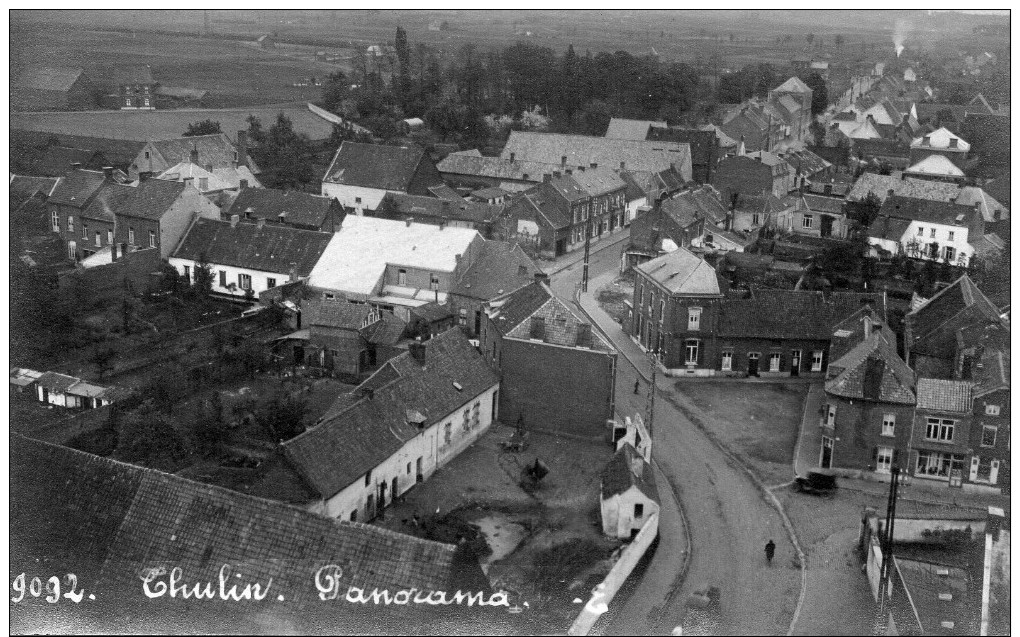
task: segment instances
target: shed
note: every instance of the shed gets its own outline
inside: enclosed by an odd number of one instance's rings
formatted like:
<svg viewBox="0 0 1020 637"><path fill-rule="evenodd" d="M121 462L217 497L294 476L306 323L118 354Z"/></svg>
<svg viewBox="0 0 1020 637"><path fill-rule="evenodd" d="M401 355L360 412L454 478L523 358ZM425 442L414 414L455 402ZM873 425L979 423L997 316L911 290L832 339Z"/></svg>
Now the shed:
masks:
<svg viewBox="0 0 1020 637"><path fill-rule="evenodd" d="M655 477L651 466L630 443L623 443L603 471L600 500L603 531L608 536L627 539L633 538L652 514L657 514L659 510L659 500Z"/></svg>

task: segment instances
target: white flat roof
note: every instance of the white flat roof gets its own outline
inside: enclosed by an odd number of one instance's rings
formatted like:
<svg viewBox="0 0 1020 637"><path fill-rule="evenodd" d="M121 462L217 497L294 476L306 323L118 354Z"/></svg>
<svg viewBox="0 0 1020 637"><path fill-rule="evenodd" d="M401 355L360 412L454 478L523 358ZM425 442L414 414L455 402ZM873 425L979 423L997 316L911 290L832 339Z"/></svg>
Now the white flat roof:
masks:
<svg viewBox="0 0 1020 637"><path fill-rule="evenodd" d="M361 216L349 215L344 219L341 229L335 234L310 274L308 284L315 288L367 295L372 295L388 264L441 272L452 272L455 268L458 255L463 255L477 235L477 230L397 221Z"/></svg>

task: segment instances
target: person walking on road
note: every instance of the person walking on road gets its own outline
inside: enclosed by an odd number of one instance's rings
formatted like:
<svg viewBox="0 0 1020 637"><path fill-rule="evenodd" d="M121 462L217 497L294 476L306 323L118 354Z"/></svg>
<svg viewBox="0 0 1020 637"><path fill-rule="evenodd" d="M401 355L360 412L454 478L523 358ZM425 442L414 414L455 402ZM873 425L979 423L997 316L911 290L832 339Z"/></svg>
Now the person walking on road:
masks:
<svg viewBox="0 0 1020 637"><path fill-rule="evenodd" d="M775 552L775 543L770 539L765 546L765 553L767 561L770 566L774 556Z"/></svg>

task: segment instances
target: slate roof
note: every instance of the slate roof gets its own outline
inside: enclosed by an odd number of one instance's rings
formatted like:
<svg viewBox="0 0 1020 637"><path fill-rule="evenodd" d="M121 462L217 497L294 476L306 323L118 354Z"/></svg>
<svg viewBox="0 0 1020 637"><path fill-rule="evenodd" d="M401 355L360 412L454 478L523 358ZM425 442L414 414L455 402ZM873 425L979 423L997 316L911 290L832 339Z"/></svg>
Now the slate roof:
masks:
<svg viewBox="0 0 1020 637"><path fill-rule="evenodd" d="M589 327L587 333L591 338L585 343L579 342L581 325L592 325L578 315L565 303L551 293L547 285L541 282L534 282L514 293L495 298L488 306L488 315L495 323L498 329L505 337L532 341L532 321L539 317L543 322L542 342L567 347L583 347L604 352L615 353L615 348L595 330Z"/></svg>
<svg viewBox="0 0 1020 637"><path fill-rule="evenodd" d="M50 371L46 371L37 380L38 385L50 391L65 393L74 385L80 382L79 378Z"/></svg>
<svg viewBox="0 0 1020 637"><path fill-rule="evenodd" d="M709 225L720 223L726 220L727 210L720 201L718 193L712 186L706 185L699 188L685 191L675 195L661 204L660 208L663 213L669 215L680 227L685 228L695 223L697 219L706 219Z"/></svg>
<svg viewBox="0 0 1020 637"><path fill-rule="evenodd" d="M208 94L208 90L181 87L161 86L154 91L158 95L181 99L190 99L201 100Z"/></svg>
<svg viewBox="0 0 1020 637"><path fill-rule="evenodd" d="M500 157L484 157L480 155L469 155L457 153L452 153L438 163L437 168L441 173L485 177L518 181L541 182L544 173L549 173L558 168L550 164L532 161L524 161L515 158L513 162Z"/></svg>
<svg viewBox="0 0 1020 637"><path fill-rule="evenodd" d="M686 180L691 178L691 153L688 145L674 142L621 140L575 135L512 131L500 156L507 161L513 152L515 159L560 165L563 156L567 157L566 168L582 166L589 167L591 163L615 169L623 162L627 170L656 172L668 169L673 162Z"/></svg>
<svg viewBox="0 0 1020 637"><path fill-rule="evenodd" d="M471 196L485 200L492 199L496 199L500 197L504 197L509 193L501 188L497 187L485 187L471 192Z"/></svg>
<svg viewBox="0 0 1020 637"><path fill-rule="evenodd" d="M64 92L69 90L80 77L84 71L80 68L51 67L29 66L18 75L14 85L21 88Z"/></svg>
<svg viewBox="0 0 1020 637"><path fill-rule="evenodd" d="M302 303L303 324L310 326L321 326L341 329L360 330L366 317L373 311L373 307L363 303L356 304L343 300L316 298Z"/></svg>
<svg viewBox="0 0 1020 637"><path fill-rule="evenodd" d="M877 239L883 239L898 242L902 239L909 228L911 224L911 220L902 218L892 217L879 214L868 229L868 236Z"/></svg>
<svg viewBox="0 0 1020 637"><path fill-rule="evenodd" d="M47 145L52 140L56 140L57 144L64 147L90 150L102 153L111 164L122 166L128 166L145 146L146 142L142 141L73 135L54 132L50 132L23 130L10 130L10 137L12 144L40 147Z"/></svg>
<svg viewBox="0 0 1020 637"><path fill-rule="evenodd" d="M333 200L327 197L296 191L289 191L267 188L242 188L228 209L223 212L227 215L237 214L242 218L249 216L278 222L283 214L284 221L290 224L322 227L328 216Z"/></svg>
<svg viewBox="0 0 1020 637"><path fill-rule="evenodd" d="M967 275L963 275L952 284L944 288L922 305L906 315L912 341L908 345L912 351L943 357L950 354L956 339L955 330L965 325L958 324L961 319L968 324L999 324L1001 320L999 310L980 290Z"/></svg>
<svg viewBox="0 0 1020 637"><path fill-rule="evenodd" d="M547 220L550 225L557 230L570 227L573 223L570 214L559 205L553 197L542 191L544 189L540 186L521 194L514 204L530 208Z"/></svg>
<svg viewBox="0 0 1020 637"><path fill-rule="evenodd" d="M410 313L415 316L430 323L444 320L455 316L452 306L438 304L434 302L429 303L409 309Z"/></svg>
<svg viewBox="0 0 1020 637"><path fill-rule="evenodd" d="M390 312L384 311L380 313L380 320L373 323L360 330L361 335L370 343L392 346L400 342L403 338L407 325L405 321Z"/></svg>
<svg viewBox="0 0 1020 637"><path fill-rule="evenodd" d="M22 203L38 193L48 198L56 188L62 177L34 177L28 176L12 175L9 182L9 195Z"/></svg>
<svg viewBox="0 0 1020 637"><path fill-rule="evenodd" d="M344 141L338 149L323 179L324 182L385 190L406 191L422 161L427 161L424 150L418 147L406 147L359 143Z"/></svg>
<svg viewBox="0 0 1020 637"><path fill-rule="evenodd" d="M416 219L427 218L463 221L482 224L491 223L500 216L505 209L505 204L490 204L482 202L469 202L459 197L457 201L446 200L433 197L386 192L375 214L402 221L409 217Z"/></svg>
<svg viewBox="0 0 1020 637"><path fill-rule="evenodd" d="M67 173L53 191L48 201L49 203L66 205L84 208L95 194L104 184L105 176L102 172L86 170L74 170Z"/></svg>
<svg viewBox="0 0 1020 637"><path fill-rule="evenodd" d="M837 360L829 363L825 384L825 391L830 394L847 398L865 399L888 403L916 404L914 389L915 380L913 371L897 356L895 344L881 331L877 331Z"/></svg>
<svg viewBox="0 0 1020 637"><path fill-rule="evenodd" d="M684 248L678 248L677 250L636 266L638 270L674 294L705 296L721 295L716 272L707 262Z"/></svg>
<svg viewBox="0 0 1020 637"><path fill-rule="evenodd" d="M613 117L611 119L604 137L612 139L633 140L642 141L648 138L649 129L655 127L662 128L666 128L667 124L663 121L637 120Z"/></svg>
<svg viewBox="0 0 1020 637"><path fill-rule="evenodd" d="M200 218L194 223L176 251L173 257L201 261L204 256L207 263L227 265L273 273L288 273L293 265L298 276L308 276L319 260L334 234L267 224L260 229L256 223L239 223L232 228L230 222Z"/></svg>
<svg viewBox="0 0 1020 637"><path fill-rule="evenodd" d="M727 142L732 141L723 133L716 128L683 128L677 127L667 128L651 128L648 133L647 140L665 140L683 143L687 143L691 148L692 161L694 165L705 165L712 161L714 152L717 146L722 147L726 145L721 138L725 138Z"/></svg>
<svg viewBox="0 0 1020 637"><path fill-rule="evenodd" d="M880 210L879 215L945 225L968 226L973 216L977 214L973 206L964 206L949 202L938 201L894 195L886 198Z"/></svg>
<svg viewBox="0 0 1020 637"><path fill-rule="evenodd" d="M800 78L793 76L777 87L772 91L777 92L802 93L808 93L812 91Z"/></svg>
<svg viewBox="0 0 1020 637"><path fill-rule="evenodd" d="M518 244L492 240L488 240L479 245L480 249L474 260L452 287L451 293L467 297L485 300L513 291L532 282L535 274L543 272L523 250Z"/></svg>
<svg viewBox="0 0 1020 637"><path fill-rule="evenodd" d="M117 214L124 214L130 210L135 195L133 187L111 183L104 186L88 206L81 213L81 217L115 223Z"/></svg>
<svg viewBox="0 0 1020 637"><path fill-rule="evenodd" d="M153 84L154 80L151 72L151 68L147 65L127 65L125 66L119 66L114 69L114 84L118 86L138 84Z"/></svg>
<svg viewBox="0 0 1020 637"><path fill-rule="evenodd" d="M600 167L573 171L571 175L566 176L574 182L583 194L593 197L613 192L626 187L626 183L620 177L618 173L607 167L599 166ZM556 183L557 179L552 181Z"/></svg>
<svg viewBox="0 0 1020 637"><path fill-rule="evenodd" d="M285 455L311 487L323 498L331 497L356 481L402 448L406 442L420 433L419 428L407 422L407 410L416 411L425 416L425 428L438 423L498 383L498 378L460 330L455 327L425 342L425 363L420 363L408 352L391 359L383 368L396 373L396 379L374 389L372 397L365 396L337 411L331 410L315 427L282 444ZM371 377L365 384L375 385ZM458 390L453 383L458 383L462 389Z"/></svg>
<svg viewBox="0 0 1020 637"><path fill-rule="evenodd" d="M971 411L972 395L972 383L968 381L918 378L916 387L917 399L917 408L942 412L967 413Z"/></svg>
<svg viewBox="0 0 1020 637"><path fill-rule="evenodd" d="M888 195L888 191L892 189L895 195L917 199L949 202L961 195L961 189L958 184L907 177L899 178L895 176L866 172L860 176L847 196L849 201L858 201L864 199L870 191L884 203Z"/></svg>
<svg viewBox="0 0 1020 637"><path fill-rule="evenodd" d="M986 349L982 354L980 360L981 366L972 368L972 375L975 382L973 389L974 398L980 397L994 391L1003 390L1010 391L1010 349L1003 350L997 349Z"/></svg>
<svg viewBox="0 0 1020 637"><path fill-rule="evenodd" d="M62 175L71 170L74 163L78 163L83 168L99 168L103 166L90 165L97 156L97 151L92 150L59 146L49 146L37 162L32 162L35 174L58 176ZM99 159L103 159L100 154Z"/></svg>
<svg viewBox="0 0 1020 637"><path fill-rule="evenodd" d="M211 171L187 159L158 174L157 179L184 183L185 179L190 179L193 186L204 194L220 191L239 189L241 180L245 180L249 187L261 189L261 185L246 165L213 167ZM204 188L201 187L203 177L207 180Z"/></svg>
<svg viewBox="0 0 1020 637"><path fill-rule="evenodd" d="M838 198L808 194L804 194L802 197L810 210L814 211L840 215L843 214L843 207L844 201Z"/></svg>
<svg viewBox="0 0 1020 637"><path fill-rule="evenodd" d="M943 155L932 154L907 168L903 173L909 173L938 176L961 177L965 176L965 173Z"/></svg>
<svg viewBox="0 0 1020 637"><path fill-rule="evenodd" d="M1001 202L1006 206L1010 206L1011 196L1011 179L1008 173L985 183L983 188L985 192L996 199Z"/></svg>
<svg viewBox="0 0 1020 637"><path fill-rule="evenodd" d="M784 154L783 158L795 171L799 168L801 174L810 177L832 166L832 164L816 154L806 149L792 150Z"/></svg>
<svg viewBox="0 0 1020 637"><path fill-rule="evenodd" d="M124 215L153 220L159 220L182 194L188 184L156 179L147 179L132 188L133 195L127 208L116 212Z"/></svg>
<svg viewBox="0 0 1020 637"><path fill-rule="evenodd" d="M378 627L359 605L322 602L313 577L319 568L331 563L342 566L343 586L396 590L415 587L421 590L489 590L477 564L454 546L396 533L374 526L331 519L298 508L34 440L12 434L10 482L18 497L11 499L12 566L43 568L50 572L76 572L80 588L95 594L99 608L134 611L125 628L159 632L234 632L238 630L266 630L267 613L282 621L270 633L286 627L305 632L293 624L314 615L327 622L357 621L361 626ZM255 606L209 599L192 604L179 599L168 605L146 598L138 579L147 569L181 567L188 582L215 582L224 563L247 582L271 583L273 593ZM116 625L110 617L98 621L91 612L77 619L88 632ZM408 622L407 607L390 619L389 630L399 630L400 622ZM39 480L39 467L45 467L50 479ZM386 609L368 605L375 617Z"/></svg>
<svg viewBox="0 0 1020 637"><path fill-rule="evenodd" d="M659 502L656 480L652 468L629 443L625 443L613 456L602 471L601 496L603 500L623 493L634 487L654 502ZM635 464L640 467L639 472L635 472Z"/></svg>

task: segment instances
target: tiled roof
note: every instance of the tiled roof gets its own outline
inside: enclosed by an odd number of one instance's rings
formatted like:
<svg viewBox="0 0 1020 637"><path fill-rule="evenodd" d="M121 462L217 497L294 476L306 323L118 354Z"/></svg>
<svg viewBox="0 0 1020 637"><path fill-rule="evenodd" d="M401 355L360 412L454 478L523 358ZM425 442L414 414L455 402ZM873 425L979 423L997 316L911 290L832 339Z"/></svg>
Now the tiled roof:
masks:
<svg viewBox="0 0 1020 637"><path fill-rule="evenodd" d="M105 181L105 176L102 172L86 170L74 170L67 173L50 196L49 203L67 205L82 208L87 206L94 194L98 191Z"/></svg>
<svg viewBox="0 0 1020 637"><path fill-rule="evenodd" d="M406 191L422 161L427 161L424 150L418 147L406 147L356 143L345 140L338 149L323 179L324 182L385 190Z"/></svg>
<svg viewBox="0 0 1020 637"><path fill-rule="evenodd" d="M582 346L591 349L607 352L615 352L613 346L603 339L598 332L590 328L590 323L580 317L556 296L549 293L544 303L537 304L542 295L528 288L541 287L548 293L548 289L543 283L535 282L516 293L495 299L489 306L489 317L496 322L498 328L505 337L526 340L532 339L532 323L536 317L542 319L543 327L541 340L545 343L569 347ZM587 333L590 337L587 343L580 343L580 325L589 325Z"/></svg>
<svg viewBox="0 0 1020 637"><path fill-rule="evenodd" d="M666 128L666 122L662 121L640 120L635 120L613 117L611 119L604 137L612 139L616 139L642 141L648 138L649 129L655 127L662 128Z"/></svg>
<svg viewBox="0 0 1020 637"><path fill-rule="evenodd" d="M452 153L438 163L436 168L442 173L457 175L466 175L520 181L541 182L544 173L550 173L557 168L553 165L534 161L522 161L515 158L514 162L498 157L487 157Z"/></svg>
<svg viewBox="0 0 1020 637"><path fill-rule="evenodd" d="M359 330L367 316L374 311L372 306L362 303L356 304L343 300L315 298L301 303L304 326L319 326L342 329Z"/></svg>
<svg viewBox="0 0 1020 637"><path fill-rule="evenodd" d="M515 200L515 205L529 207L548 221L555 230L569 227L574 223L568 211L556 201L555 197L545 192L546 184L542 184L525 192Z"/></svg>
<svg viewBox="0 0 1020 637"><path fill-rule="evenodd" d="M129 206L125 209L116 211L117 213L152 220L159 220L182 194L187 186L187 184L156 179L149 179L139 183L136 187L132 188L133 193Z"/></svg>
<svg viewBox="0 0 1020 637"><path fill-rule="evenodd" d="M208 94L208 90L180 87L163 86L161 85L155 91L157 95L175 98L201 100Z"/></svg>
<svg viewBox="0 0 1020 637"><path fill-rule="evenodd" d="M620 173L620 177L624 180L627 185L625 193L625 197L628 202L635 201L639 199L646 198L647 200L647 195L643 187L632 173L626 171Z"/></svg>
<svg viewBox="0 0 1020 637"><path fill-rule="evenodd" d="M484 200L494 199L507 196L508 192L498 187L489 187L476 190L471 193L471 196Z"/></svg>
<svg viewBox="0 0 1020 637"><path fill-rule="evenodd" d="M700 257L681 247L674 251L638 265L637 269L642 273L666 288L672 294L708 296L720 295L720 291L716 271Z"/></svg>
<svg viewBox="0 0 1020 637"><path fill-rule="evenodd" d="M587 196L597 196L613 192L626 187L626 184L615 171L607 167L600 166L598 167L575 171L569 176Z"/></svg>
<svg viewBox="0 0 1020 637"><path fill-rule="evenodd" d="M777 92L802 93L808 93L812 91L800 78L793 76L777 87L772 91Z"/></svg>
<svg viewBox="0 0 1020 637"><path fill-rule="evenodd" d="M233 166L236 149L224 132L215 134L156 140L150 142L153 148L164 160L168 166L172 166L191 159L193 149L198 151L198 164L202 166L211 165L215 167Z"/></svg>
<svg viewBox="0 0 1020 637"><path fill-rule="evenodd" d="M662 212L672 217L680 227L685 228L696 222L697 219L705 219L710 225L726 221L727 211L720 201L718 193L712 186L706 185L699 188L684 191L661 203Z"/></svg>
<svg viewBox="0 0 1020 637"><path fill-rule="evenodd" d="M565 155L567 168L583 166L589 167L592 163L614 169L624 162L626 170L661 171L669 168L673 162L688 180L691 173L691 156L689 145L674 142L619 140L579 135L512 131L501 155L502 159L507 160L512 152L516 159L559 165Z"/></svg>
<svg viewBox="0 0 1020 637"><path fill-rule="evenodd" d="M965 176L965 173L943 155L933 154L912 165L903 172L906 173L938 176L961 177Z"/></svg>
<svg viewBox="0 0 1020 637"><path fill-rule="evenodd" d="M14 85L20 88L55 91L68 91L81 76L84 70L79 68L43 67L33 66L25 69L17 78Z"/></svg>
<svg viewBox="0 0 1020 637"><path fill-rule="evenodd" d="M80 382L79 378L49 371L46 371L37 380L38 385L50 391L54 391L64 393L74 385Z"/></svg>
<svg viewBox="0 0 1020 637"><path fill-rule="evenodd" d="M1003 349L985 349L980 358L980 366L972 367L972 375L975 382L973 390L974 397L980 397L992 391L1004 390L1009 391L1010 387L1010 348Z"/></svg>
<svg viewBox="0 0 1020 637"><path fill-rule="evenodd" d="M753 290L751 299L726 300L721 307L718 331L720 336L743 338L753 337L774 339L795 338L818 340L830 340L833 326L860 309L863 302L872 301L879 316L885 316L885 300L883 294L834 293L828 295L815 291L765 290Z"/></svg>
<svg viewBox="0 0 1020 637"><path fill-rule="evenodd" d="M1008 173L985 183L983 188L985 192L1007 206L1009 206L1011 201L1011 179Z"/></svg>
<svg viewBox="0 0 1020 637"><path fill-rule="evenodd" d="M9 192L11 196L20 202L26 201L37 193L41 194L45 197L49 197L56 187L62 178L58 177L32 177L28 176L12 175L9 182Z"/></svg>
<svg viewBox="0 0 1020 637"><path fill-rule="evenodd" d="M972 392L972 383L968 381L918 378L916 388L918 408L934 411L962 413L966 413L971 410Z"/></svg>
<svg viewBox="0 0 1020 637"><path fill-rule="evenodd" d="M425 428L436 424L499 382L496 375L459 329L455 327L425 342L425 363L419 363L409 352L393 358L383 367L397 372L397 378L375 389L371 397L365 396L338 411L331 410L318 425L293 439L282 443L286 456L308 483L321 497L328 498L341 491L394 454L409 440L420 434L419 428L406 420L408 409L426 416ZM370 377L366 384L375 385Z"/></svg>
<svg viewBox="0 0 1020 637"><path fill-rule="evenodd" d="M334 235L330 233L279 226L265 225L260 228L254 223L239 223L233 228L229 222L199 218L195 222L176 251L173 257L201 261L204 257L207 263L233 266L273 273L288 273L293 266L298 276L308 276L319 260Z"/></svg>
<svg viewBox="0 0 1020 637"><path fill-rule="evenodd" d="M378 215L402 221L409 217L414 219L427 218L464 221L479 223L491 223L505 210L505 204L491 204L480 202L469 202L459 197L457 201L440 199L433 197L387 192L376 211Z"/></svg>
<svg viewBox="0 0 1020 637"><path fill-rule="evenodd" d="M446 184L440 184L438 185L428 187L427 189L434 197L455 202L462 202L466 200L455 190Z"/></svg>
<svg viewBox="0 0 1020 637"><path fill-rule="evenodd" d="M101 188L96 196L86 209L81 212L81 216L85 218L100 220L112 223L116 222L116 215L129 212L135 195L134 188L125 185L110 183Z"/></svg>
<svg viewBox="0 0 1020 637"><path fill-rule="evenodd" d="M23 130L11 130L10 135L12 144L27 145L38 147L48 144L51 140L55 140L60 146L101 152L109 162L115 165L127 166L136 158L138 154L145 146L147 142L122 139L114 139L99 137L91 137L53 132L47 132Z"/></svg>
<svg viewBox="0 0 1020 637"><path fill-rule="evenodd" d="M49 146L39 160L33 163L33 173L41 175L61 176L73 168L72 164L76 163L85 168L98 168L102 166L89 165L97 155L97 151L92 150L59 146Z"/></svg>
<svg viewBox="0 0 1020 637"><path fill-rule="evenodd" d="M434 302L430 302L423 305L409 309L412 316L416 316L428 322L435 322L450 318L456 315L451 305L441 305Z"/></svg>
<svg viewBox="0 0 1020 637"><path fill-rule="evenodd" d="M151 68L147 65L127 65L125 66L119 66L114 69L114 84L118 86L133 84L154 84Z"/></svg>
<svg viewBox="0 0 1020 637"><path fill-rule="evenodd" d="M380 320L362 329L361 334L369 343L386 345L391 346L395 345L403 339L407 326L406 322L390 312L384 311L380 313Z"/></svg>
<svg viewBox="0 0 1020 637"><path fill-rule="evenodd" d="M799 169L801 174L809 177L831 167L832 164L816 154L806 149L792 150L784 154L783 159L796 170Z"/></svg>
<svg viewBox="0 0 1020 637"><path fill-rule="evenodd" d="M966 325L985 324L997 324L1001 322L998 309L980 290L967 275L963 275L952 284L941 290L924 304L907 314L906 319L910 327L910 334L913 342L908 344L911 350L932 355L943 356L949 355L955 342L957 329Z"/></svg>
<svg viewBox="0 0 1020 637"><path fill-rule="evenodd" d="M282 214L286 223L321 227L327 218L333 200L327 197L296 191L288 191L266 188L243 188L225 213L229 215L237 214L243 218L249 216L278 222Z"/></svg>
<svg viewBox="0 0 1020 637"><path fill-rule="evenodd" d="M830 197L807 194L803 194L803 200L811 211L824 212L834 214L842 214L844 201L842 199Z"/></svg>
<svg viewBox="0 0 1020 637"><path fill-rule="evenodd" d="M201 165L195 164L189 160L185 160L161 172L156 178L161 180L184 183L186 179L190 180L192 185L203 193L214 193L218 191L235 190L240 189L240 182L243 178L251 188L261 188L261 184L256 179L247 166L240 165L236 168L232 166L224 167L214 167L211 172ZM201 186L205 178L205 187Z"/></svg>
<svg viewBox="0 0 1020 637"><path fill-rule="evenodd" d="M77 574L80 587L94 592L99 604L112 597L120 608L132 607L137 613L127 626L159 632L228 631L265 628L266 613L279 617L283 626L321 612L335 621L358 621L358 605L323 603L314 582L315 571L329 563L342 566L343 587L439 590L488 588L479 568L455 547L386 530L375 526L331 519L291 506L14 435L11 441L11 485L19 495L11 501L11 547L19 565ZM146 569L181 567L189 582L216 582L224 564L248 583L257 581L274 592L256 608L250 605L215 600L165 605L144 597L138 578ZM50 479L39 480L39 467L45 467ZM406 608L397 615L406 622ZM386 610L372 607L376 615Z"/></svg>
<svg viewBox="0 0 1020 637"><path fill-rule="evenodd" d="M964 186L960 188L956 203L962 205L971 206L975 204L979 204L981 209L982 215L986 222L992 222L1009 219L1009 210L1006 206L990 196L985 189L974 186Z"/></svg>
<svg viewBox="0 0 1020 637"><path fill-rule="evenodd" d="M851 201L858 201L864 199L870 191L884 203L889 190L893 190L895 195L917 199L949 202L961 195L961 188L956 184L908 177L904 178L899 178L895 176L866 172L859 177L847 197Z"/></svg>
<svg viewBox="0 0 1020 637"><path fill-rule="evenodd" d="M868 236L877 239L882 239L899 242L904 236L911 224L911 220L902 218L892 217L879 214L868 229Z"/></svg>
<svg viewBox="0 0 1020 637"><path fill-rule="evenodd" d="M542 271L518 245L500 241L489 240L480 244L480 250L474 260L451 289L451 293L472 298L487 300L520 288L534 280L534 275Z"/></svg>
<svg viewBox="0 0 1020 637"><path fill-rule="evenodd" d="M847 398L865 399L889 403L916 404L914 389L915 380L913 371L897 356L895 342L891 342L884 332L877 331L837 360L829 363L825 388L826 393Z"/></svg>
<svg viewBox="0 0 1020 637"><path fill-rule="evenodd" d="M896 619L897 628L903 625L902 632L947 635L971 635L979 633L981 610L981 579L967 573L965 557L974 550L970 548L948 549L940 547L936 550L931 550L928 545L918 543L897 548L893 567L909 597L909 602L903 610L903 615ZM913 552L920 552L923 559L911 559ZM943 622L951 622L952 628L943 627ZM978 561L977 573L981 573L981 562ZM940 596L946 593L950 594L949 600ZM982 537L980 544L983 553L984 542ZM948 574L938 574L941 570Z"/></svg>
<svg viewBox="0 0 1020 637"><path fill-rule="evenodd" d="M973 216L977 214L973 207L959 205L954 203L894 195L886 198L880 210L879 215L945 225L968 226Z"/></svg>
<svg viewBox="0 0 1020 637"><path fill-rule="evenodd" d="M650 463L646 462L629 443L625 443L613 456L602 471L601 492L601 497L605 499L625 492L635 486L647 497L657 503L659 502L656 480Z"/></svg>

